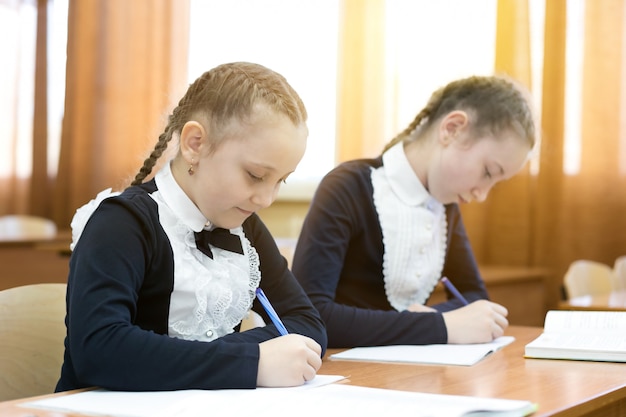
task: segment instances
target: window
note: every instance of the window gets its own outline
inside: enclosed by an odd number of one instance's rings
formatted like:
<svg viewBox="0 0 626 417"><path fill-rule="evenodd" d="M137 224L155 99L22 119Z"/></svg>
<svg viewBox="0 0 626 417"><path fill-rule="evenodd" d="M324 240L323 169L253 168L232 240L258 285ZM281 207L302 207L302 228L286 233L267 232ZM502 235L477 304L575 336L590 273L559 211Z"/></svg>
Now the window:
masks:
<svg viewBox="0 0 626 417"><path fill-rule="evenodd" d="M299 94L307 107L309 135L305 156L280 193L303 192L307 195L311 190L303 190L302 186L313 181L332 168L335 162L336 79L339 1L294 0L191 0L189 64L188 78L190 83L207 70L225 62L244 61L256 62L282 74Z"/></svg>

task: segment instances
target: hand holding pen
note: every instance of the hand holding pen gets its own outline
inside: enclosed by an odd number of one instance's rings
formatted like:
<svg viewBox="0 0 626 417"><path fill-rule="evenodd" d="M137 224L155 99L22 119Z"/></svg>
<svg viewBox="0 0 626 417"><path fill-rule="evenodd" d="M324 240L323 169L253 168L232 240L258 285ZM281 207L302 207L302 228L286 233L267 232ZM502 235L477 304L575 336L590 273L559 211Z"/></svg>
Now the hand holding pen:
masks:
<svg viewBox="0 0 626 417"><path fill-rule="evenodd" d="M489 342L498 337L502 336L508 324L506 317L508 313L505 307L487 300L478 300L470 305L467 300L446 277L442 277L441 282L453 295L456 298L462 302L464 307L459 309L453 310L443 313L444 320L448 335L448 343L482 343Z"/></svg>
<svg viewBox="0 0 626 417"><path fill-rule="evenodd" d="M257 288L256 293L258 299L275 326L283 337L279 337L268 340L259 344L259 359L257 379L257 386L272 387L301 385L305 382L313 379L321 365L321 346L311 338L305 336L289 333L261 288Z"/></svg>

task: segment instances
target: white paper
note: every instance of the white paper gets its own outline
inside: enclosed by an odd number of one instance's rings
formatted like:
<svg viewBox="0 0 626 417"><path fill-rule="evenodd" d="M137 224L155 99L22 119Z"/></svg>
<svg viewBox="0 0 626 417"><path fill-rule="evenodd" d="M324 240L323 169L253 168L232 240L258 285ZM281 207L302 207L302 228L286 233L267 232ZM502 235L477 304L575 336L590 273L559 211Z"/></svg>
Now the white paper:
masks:
<svg viewBox="0 0 626 417"><path fill-rule="evenodd" d="M257 417L273 417L285 415L309 416L358 415L410 415L416 417L456 417L480 415L504 417L527 416L536 410L536 404L526 401L410 392L354 386L343 384L325 384L343 377L323 376L317 384L294 388L282 388L247 390L219 390L209 391L195 390L160 392L117 392L101 390L83 392L24 404L24 406L43 408L65 412L97 416L134 417L199 417L229 415L249 415ZM471 413L481 410L481 414Z"/></svg>
<svg viewBox="0 0 626 417"><path fill-rule="evenodd" d="M489 343L473 344L443 344L421 345L404 345L354 348L329 356L332 359L389 362L398 362L469 366L475 364L489 355L514 341L514 336L503 336Z"/></svg>
<svg viewBox="0 0 626 417"><path fill-rule="evenodd" d="M287 397L293 392L301 391L318 387L338 381L346 377L335 375L318 375L313 379L300 386L283 388L261 388L246 390L229 389L221 390L191 390L140 392L110 391L99 389L70 395L60 396L23 404L24 407L40 408L65 412L73 412L96 416L135 417L169 417L184 414L185 409L195 407L198 402L206 402L210 404L211 416L216 411L216 407L233 407L242 406L239 402L252 400L256 397L272 396L272 391L280 392L279 395Z"/></svg>

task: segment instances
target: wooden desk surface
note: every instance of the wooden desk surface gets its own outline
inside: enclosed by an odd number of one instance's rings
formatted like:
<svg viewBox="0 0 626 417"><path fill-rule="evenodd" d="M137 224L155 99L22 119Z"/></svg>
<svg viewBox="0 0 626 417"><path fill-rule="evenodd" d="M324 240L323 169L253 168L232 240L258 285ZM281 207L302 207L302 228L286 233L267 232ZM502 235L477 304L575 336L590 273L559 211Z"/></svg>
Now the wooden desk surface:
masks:
<svg viewBox="0 0 626 417"><path fill-rule="evenodd" d="M40 236L25 236L21 238L4 238L0 237L0 248L35 248L48 249L46 248L69 250L69 246L72 240L72 231L68 229L66 230L60 230L53 236L44 237Z"/></svg>
<svg viewBox="0 0 626 417"><path fill-rule="evenodd" d="M606 294L582 296L573 298L559 303L559 309L574 310L593 310L616 311L626 311L626 290L619 291L614 291Z"/></svg>
<svg viewBox="0 0 626 417"><path fill-rule="evenodd" d="M425 365L393 364L325 360L322 370L324 374L337 374L349 376L351 384L382 388L422 392L526 400L538 403L540 409L532 416L577 416L596 415L605 417L626 415L626 364L532 359L524 359L524 346L542 333L542 328L533 327L511 326L506 333L515 337L515 342L475 365L470 367Z"/></svg>
<svg viewBox="0 0 626 417"><path fill-rule="evenodd" d="M515 337L515 342L471 367L456 366L420 365L328 360L328 356L340 350L329 350L319 374L336 374L348 376L346 383L364 386L420 392L527 400L538 403L539 409L532 417L557 416L571 417L595 415L605 417L626 415L626 364L529 359L523 359L524 346L539 335L543 329L534 327L510 327L507 333ZM48 412L20 407L19 403L30 402L32 398L0 403L0 414L4 417L81 417L75 414Z"/></svg>

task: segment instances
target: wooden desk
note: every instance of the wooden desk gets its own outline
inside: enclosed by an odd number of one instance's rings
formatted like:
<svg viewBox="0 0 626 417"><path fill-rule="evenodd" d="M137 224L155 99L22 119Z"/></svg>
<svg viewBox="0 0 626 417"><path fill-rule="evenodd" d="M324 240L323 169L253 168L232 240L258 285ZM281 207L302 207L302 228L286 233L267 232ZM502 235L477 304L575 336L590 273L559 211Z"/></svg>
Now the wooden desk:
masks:
<svg viewBox="0 0 626 417"><path fill-rule="evenodd" d="M527 400L538 403L539 409L532 417L547 416L626 416L626 364L529 359L523 357L525 345L541 334L542 328L516 326L508 329L507 334L515 336L515 342L472 367L396 364L325 360L321 373L349 376L349 384L410 391Z"/></svg>
<svg viewBox="0 0 626 417"><path fill-rule="evenodd" d="M529 359L523 359L524 346L539 335L543 329L534 327L510 327L506 333L515 337L516 341L472 367L400 364L328 360L328 356L340 350L329 350L319 374L337 374L349 377L346 383L363 386L420 392L527 400L538 403L539 409L532 417L558 416L563 417L595 416L614 417L626 415L626 364ZM20 403L31 402L31 398L0 403L0 414L4 417L81 417L75 414L55 413L18 407Z"/></svg>
<svg viewBox="0 0 626 417"><path fill-rule="evenodd" d="M71 230L64 230L57 233L53 238L34 238L14 240L0 240L0 290L28 284L43 283L66 283L69 270L69 261L71 237Z"/></svg>
<svg viewBox="0 0 626 417"><path fill-rule="evenodd" d="M0 248L8 248L25 247L34 248L39 246L48 247L63 247L64 249L68 249L72 239L72 231L68 229L66 230L59 230L54 236L46 236L26 235L21 238L5 238L0 236Z"/></svg>
<svg viewBox="0 0 626 417"><path fill-rule="evenodd" d="M546 312L547 314L546 284L549 278L549 270L544 268L507 266L479 265L479 268L491 300L504 306L509 310L508 319L511 325L528 326L543 326ZM434 304L445 301L445 292L439 283L429 300L428 304Z"/></svg>
<svg viewBox="0 0 626 417"><path fill-rule="evenodd" d="M561 301L558 308L565 310L590 310L613 311L626 311L626 290L615 291L605 294L590 296L582 296L573 298L566 301Z"/></svg>

